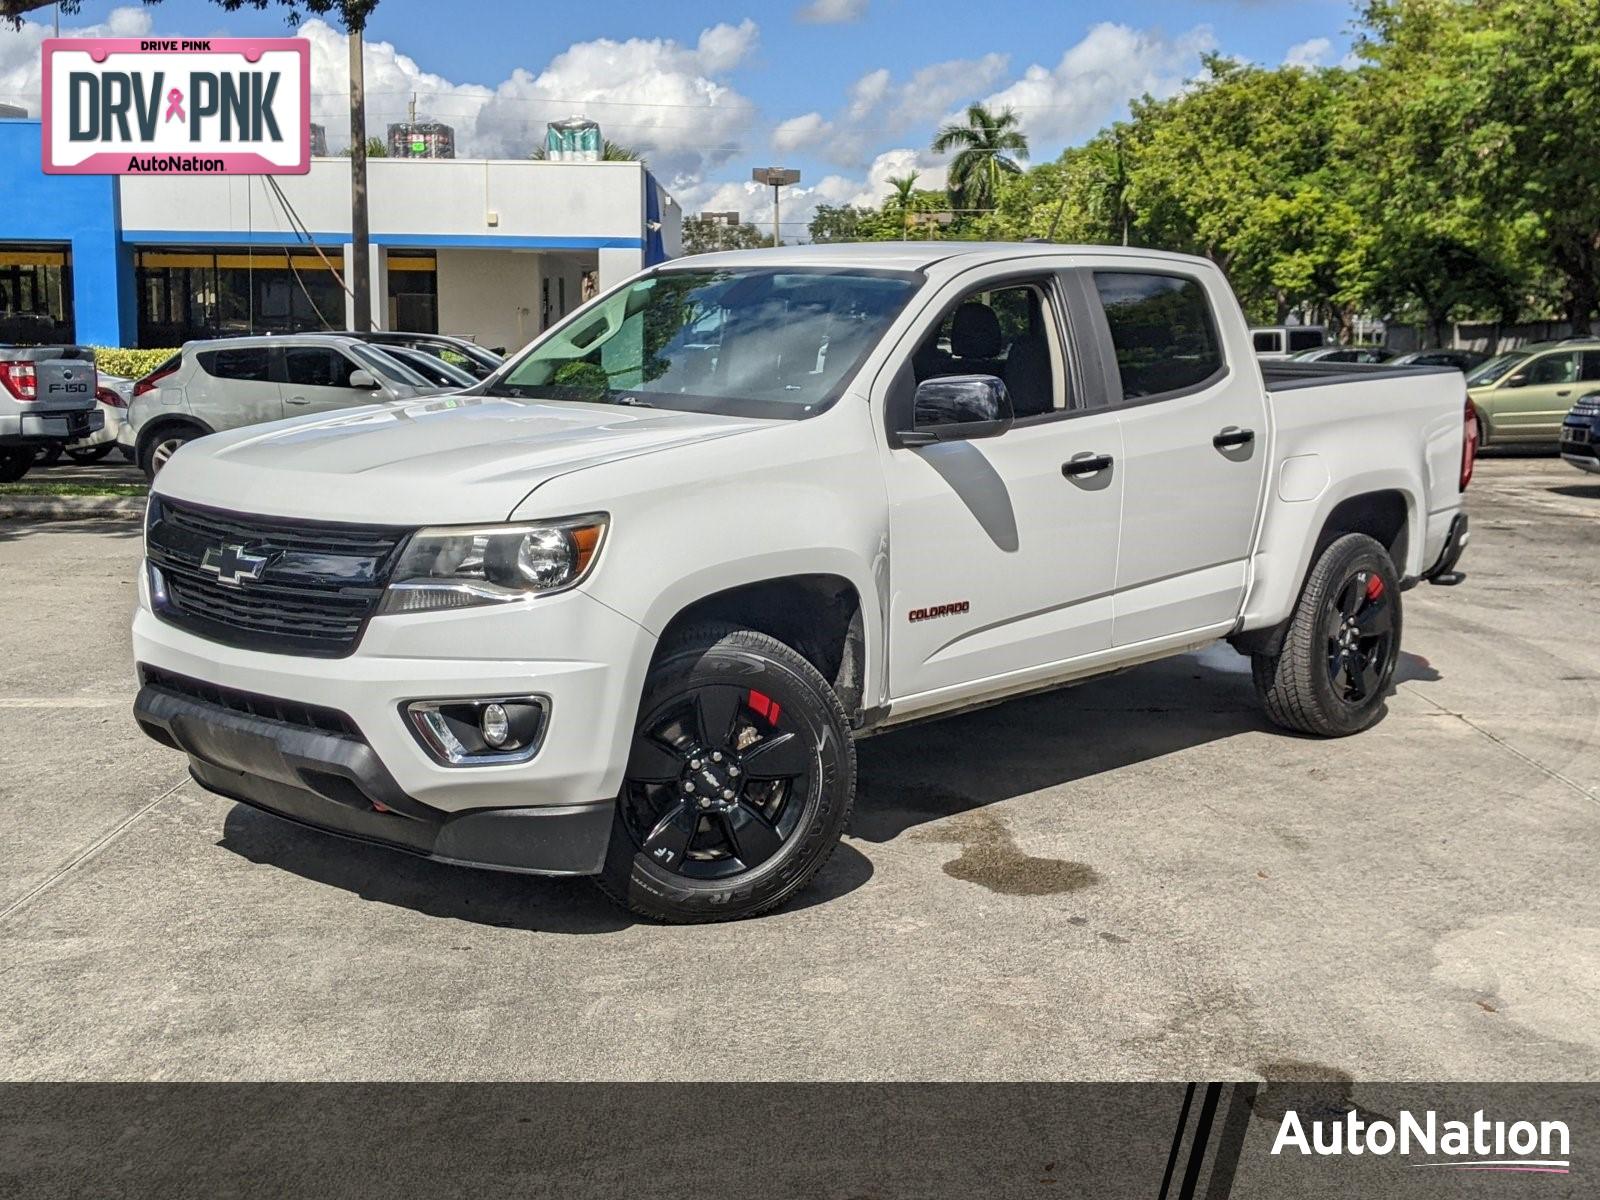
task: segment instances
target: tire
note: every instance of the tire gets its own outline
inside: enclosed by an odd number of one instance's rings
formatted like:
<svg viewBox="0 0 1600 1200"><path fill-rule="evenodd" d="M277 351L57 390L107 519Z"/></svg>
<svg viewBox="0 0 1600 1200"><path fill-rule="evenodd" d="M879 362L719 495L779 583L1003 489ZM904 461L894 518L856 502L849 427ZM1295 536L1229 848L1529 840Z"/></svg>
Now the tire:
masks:
<svg viewBox="0 0 1600 1200"><path fill-rule="evenodd" d="M153 480L174 452L183 445L202 435L191 426L166 426L149 437L142 439L138 447L138 465L149 481Z"/></svg>
<svg viewBox="0 0 1600 1200"><path fill-rule="evenodd" d="M36 451L32 446L0 446L0 483L14 482L23 478L34 463Z"/></svg>
<svg viewBox="0 0 1600 1200"><path fill-rule="evenodd" d="M1489 445L1489 430L1487 422L1481 409L1474 405L1473 410L1477 426L1478 438L1477 447L1480 451Z"/></svg>
<svg viewBox="0 0 1600 1200"><path fill-rule="evenodd" d="M115 443L103 443L85 447L68 447L65 452L67 457L73 462L80 465L89 465L100 461L105 458L116 448Z"/></svg>
<svg viewBox="0 0 1600 1200"><path fill-rule="evenodd" d="M133 448L118 444L117 449L124 461L131 464L137 464L137 454Z"/></svg>
<svg viewBox="0 0 1600 1200"><path fill-rule="evenodd" d="M56 465L62 457L64 450L64 444L60 442L50 442L39 444L35 450L34 465L40 467L50 467Z"/></svg>
<svg viewBox="0 0 1600 1200"><path fill-rule="evenodd" d="M1346 534L1324 548L1307 577L1278 656L1253 655L1252 672L1256 689L1271 720L1286 729L1322 737L1343 737L1368 728L1381 717L1398 659L1402 628L1400 581L1388 553L1379 542L1363 534Z"/></svg>
<svg viewBox="0 0 1600 1200"><path fill-rule="evenodd" d="M661 649L647 679L604 867L596 882L609 897L633 913L664 922L689 924L751 917L781 905L805 887L829 859L845 827L855 797L856 759L847 716L829 683L797 651L765 634L718 624L689 630Z"/></svg>

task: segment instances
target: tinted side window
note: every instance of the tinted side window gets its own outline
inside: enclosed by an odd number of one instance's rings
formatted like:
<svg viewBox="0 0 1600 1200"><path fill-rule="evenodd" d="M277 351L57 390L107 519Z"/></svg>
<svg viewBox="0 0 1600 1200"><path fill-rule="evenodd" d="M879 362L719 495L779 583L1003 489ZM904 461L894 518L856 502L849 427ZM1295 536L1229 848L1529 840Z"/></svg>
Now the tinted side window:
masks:
<svg viewBox="0 0 1600 1200"><path fill-rule="evenodd" d="M1147 398L1190 388L1214 377L1225 365L1211 308L1201 285L1195 279L1161 274L1094 272L1095 283L1109 325L1120 374L1124 399Z"/></svg>
<svg viewBox="0 0 1600 1200"><path fill-rule="evenodd" d="M337 351L323 347L290 347L284 349L286 378L289 383L302 386L349 387L349 378L356 365Z"/></svg>
<svg viewBox="0 0 1600 1200"><path fill-rule="evenodd" d="M1316 348L1324 344L1323 334L1319 331L1291 330L1288 335L1289 341L1289 348L1291 352Z"/></svg>
<svg viewBox="0 0 1600 1200"><path fill-rule="evenodd" d="M1581 356L1580 379L1585 382L1600 381L1600 351L1584 351Z"/></svg>
<svg viewBox="0 0 1600 1200"><path fill-rule="evenodd" d="M270 381L269 351L266 347L223 350L199 353L196 357L201 369L207 374L216 378L263 382Z"/></svg>
<svg viewBox="0 0 1600 1200"><path fill-rule="evenodd" d="M1275 332L1258 332L1253 335L1253 349L1259 353L1277 353L1280 349L1280 335Z"/></svg>
<svg viewBox="0 0 1600 1200"><path fill-rule="evenodd" d="M1577 380L1577 353L1563 353L1543 356L1535 360L1530 371L1530 383L1534 385L1547 385L1573 382Z"/></svg>

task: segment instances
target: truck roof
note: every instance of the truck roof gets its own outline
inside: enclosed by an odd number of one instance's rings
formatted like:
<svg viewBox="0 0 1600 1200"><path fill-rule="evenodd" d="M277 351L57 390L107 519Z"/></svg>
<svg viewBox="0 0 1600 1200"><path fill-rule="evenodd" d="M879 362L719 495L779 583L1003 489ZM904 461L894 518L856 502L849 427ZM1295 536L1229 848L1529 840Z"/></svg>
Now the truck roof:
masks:
<svg viewBox="0 0 1600 1200"><path fill-rule="evenodd" d="M887 242L817 243L748 250L715 252L675 259L666 265L669 269L692 265L698 267L824 267L922 271L944 261L963 260L971 263L1023 260L1043 255L1077 254L1125 257L1156 263L1214 264L1203 258L1163 251L1120 246L1024 242L933 241L929 242Z"/></svg>

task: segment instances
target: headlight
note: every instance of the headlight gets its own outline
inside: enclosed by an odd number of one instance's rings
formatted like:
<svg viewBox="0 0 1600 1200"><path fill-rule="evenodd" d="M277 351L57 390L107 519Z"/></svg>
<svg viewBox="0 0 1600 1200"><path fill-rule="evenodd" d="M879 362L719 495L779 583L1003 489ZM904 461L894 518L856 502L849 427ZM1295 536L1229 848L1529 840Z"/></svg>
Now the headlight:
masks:
<svg viewBox="0 0 1600 1200"><path fill-rule="evenodd" d="M380 613L418 612L507 602L564 590L583 580L598 554L608 521L605 514L586 515L536 523L466 527L424 528L411 536L395 569Z"/></svg>

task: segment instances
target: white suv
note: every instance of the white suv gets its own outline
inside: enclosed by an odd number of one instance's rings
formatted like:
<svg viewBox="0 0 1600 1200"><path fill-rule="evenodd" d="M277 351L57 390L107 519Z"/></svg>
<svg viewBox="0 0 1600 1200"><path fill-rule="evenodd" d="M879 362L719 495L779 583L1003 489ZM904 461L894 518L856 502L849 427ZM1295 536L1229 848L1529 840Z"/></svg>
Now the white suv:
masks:
<svg viewBox="0 0 1600 1200"><path fill-rule="evenodd" d="M153 478L182 445L207 434L296 416L434 394L443 390L380 349L349 337L322 335L240 337L193 342L133 386L125 435L147 477Z"/></svg>

